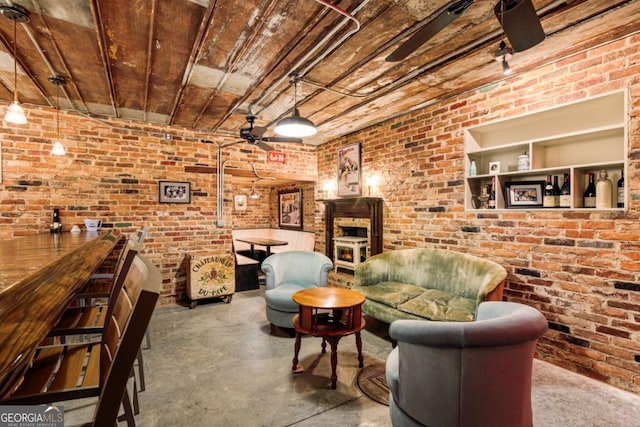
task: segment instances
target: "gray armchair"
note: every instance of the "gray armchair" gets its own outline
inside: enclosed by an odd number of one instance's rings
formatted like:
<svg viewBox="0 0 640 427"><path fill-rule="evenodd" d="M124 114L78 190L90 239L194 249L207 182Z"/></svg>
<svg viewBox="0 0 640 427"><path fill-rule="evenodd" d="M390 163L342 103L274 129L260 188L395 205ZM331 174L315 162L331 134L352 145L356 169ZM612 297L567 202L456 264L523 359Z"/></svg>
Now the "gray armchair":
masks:
<svg viewBox="0 0 640 427"><path fill-rule="evenodd" d="M266 284L265 297L267 318L272 325L292 329L292 318L298 313L298 305L291 299L294 293L305 288L322 287L327 285L329 271L333 270L333 265L330 259L321 253L309 251L287 251L270 255L263 262L261 267L266 277Z"/></svg>
<svg viewBox="0 0 640 427"><path fill-rule="evenodd" d="M547 322L544 316L534 308L518 303L492 301L480 303L475 322L439 322L415 320L397 320L390 325L389 334L397 342L397 346L388 357L386 365L386 377L390 390L390 415L393 426L430 426L519 427L532 426L531 379L534 352L538 339L547 331Z"/></svg>

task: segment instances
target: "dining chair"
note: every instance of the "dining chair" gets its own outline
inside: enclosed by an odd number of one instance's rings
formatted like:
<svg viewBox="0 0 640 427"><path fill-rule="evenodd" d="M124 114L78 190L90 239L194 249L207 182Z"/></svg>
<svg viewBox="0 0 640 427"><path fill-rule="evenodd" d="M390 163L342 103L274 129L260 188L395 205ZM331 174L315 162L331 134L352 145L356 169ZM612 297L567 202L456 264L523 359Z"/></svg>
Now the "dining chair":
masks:
<svg viewBox="0 0 640 427"><path fill-rule="evenodd" d="M24 375L20 385L7 397L0 401L0 405L22 405L47 404L89 397L98 397L91 426L99 427L113 427L117 422L121 404L124 412L123 418L129 426L136 425L127 390L127 383L138 351L158 298L162 283L160 271L147 258L137 255L125 279L122 291L118 293L112 312L107 322L100 342L91 342L44 346L38 348L31 366Z"/></svg>

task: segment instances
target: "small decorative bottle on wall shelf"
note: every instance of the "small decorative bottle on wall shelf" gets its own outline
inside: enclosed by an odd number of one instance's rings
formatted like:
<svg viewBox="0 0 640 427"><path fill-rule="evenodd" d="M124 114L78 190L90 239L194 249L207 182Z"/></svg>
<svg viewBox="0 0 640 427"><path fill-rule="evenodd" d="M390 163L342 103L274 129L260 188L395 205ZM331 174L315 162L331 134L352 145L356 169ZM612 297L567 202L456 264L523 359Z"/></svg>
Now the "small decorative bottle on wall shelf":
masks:
<svg viewBox="0 0 640 427"><path fill-rule="evenodd" d="M517 170L520 171L528 171L530 167L530 162L529 157L527 152L525 151L519 156L518 157L517 166Z"/></svg>
<svg viewBox="0 0 640 427"><path fill-rule="evenodd" d="M583 208L596 208L596 189L594 181L594 174L589 172L589 180L588 185L583 195Z"/></svg>
<svg viewBox="0 0 640 427"><path fill-rule="evenodd" d="M560 208L571 208L571 198L570 181L569 174L565 172L562 186L560 192Z"/></svg>
<svg viewBox="0 0 640 427"><path fill-rule="evenodd" d="M476 176L477 174L477 168L475 160L472 160L470 165L469 172L469 176Z"/></svg>
<svg viewBox="0 0 640 427"><path fill-rule="evenodd" d="M552 176L547 174L547 178L546 185L544 190L543 199L543 208L554 208L558 206L556 202L557 198L554 191L554 186L552 183Z"/></svg>
<svg viewBox="0 0 640 427"><path fill-rule="evenodd" d="M606 209L612 207L612 184L608 177L606 170L600 171L598 180L596 186L596 208L601 209Z"/></svg>
<svg viewBox="0 0 640 427"><path fill-rule="evenodd" d="M491 184L488 185L488 194L489 192L488 207L490 209L496 209L496 201L494 184L494 180L492 178Z"/></svg>
<svg viewBox="0 0 640 427"><path fill-rule="evenodd" d="M619 180L617 182L617 207L620 208L624 208L624 196L625 192L624 175L624 169L622 169L621 172L621 176Z"/></svg>

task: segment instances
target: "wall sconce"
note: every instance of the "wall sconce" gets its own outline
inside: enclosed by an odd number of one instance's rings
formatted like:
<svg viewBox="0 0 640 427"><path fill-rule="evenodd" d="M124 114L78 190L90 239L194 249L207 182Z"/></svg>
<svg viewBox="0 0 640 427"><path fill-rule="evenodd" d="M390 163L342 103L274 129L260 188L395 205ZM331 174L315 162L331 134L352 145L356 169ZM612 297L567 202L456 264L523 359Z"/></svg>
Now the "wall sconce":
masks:
<svg viewBox="0 0 640 427"><path fill-rule="evenodd" d="M323 185L324 198L328 198L335 192L336 186L336 182L334 181L326 181Z"/></svg>
<svg viewBox="0 0 640 427"><path fill-rule="evenodd" d="M376 188L378 182L378 178L376 175L372 175L367 177L366 181L366 185L368 189L368 195L371 196L372 192L372 188Z"/></svg>

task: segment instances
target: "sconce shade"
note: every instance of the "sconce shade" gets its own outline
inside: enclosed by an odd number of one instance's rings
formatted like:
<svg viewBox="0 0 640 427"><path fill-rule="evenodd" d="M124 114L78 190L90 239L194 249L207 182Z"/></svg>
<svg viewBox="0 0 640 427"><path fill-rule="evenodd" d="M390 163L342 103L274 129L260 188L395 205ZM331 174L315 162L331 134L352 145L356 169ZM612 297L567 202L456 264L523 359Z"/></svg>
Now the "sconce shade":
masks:
<svg viewBox="0 0 640 427"><path fill-rule="evenodd" d="M5 120L10 123L17 124L26 124L27 122L26 117L24 111L19 102L16 100L10 104L5 116Z"/></svg>
<svg viewBox="0 0 640 427"><path fill-rule="evenodd" d="M496 5L494 9L495 16L501 24L506 35L511 45L515 52L520 52L530 48L545 40L545 34L531 0L500 0Z"/></svg>
<svg viewBox="0 0 640 427"><path fill-rule="evenodd" d="M279 135L289 137L296 137L300 138L315 135L317 132L315 125L308 119L301 117L297 108L294 108L293 116L282 119L275 125L274 131Z"/></svg>
<svg viewBox="0 0 640 427"><path fill-rule="evenodd" d="M66 149L65 149L63 144L59 141L55 141L51 151L51 155L62 156L66 155Z"/></svg>

